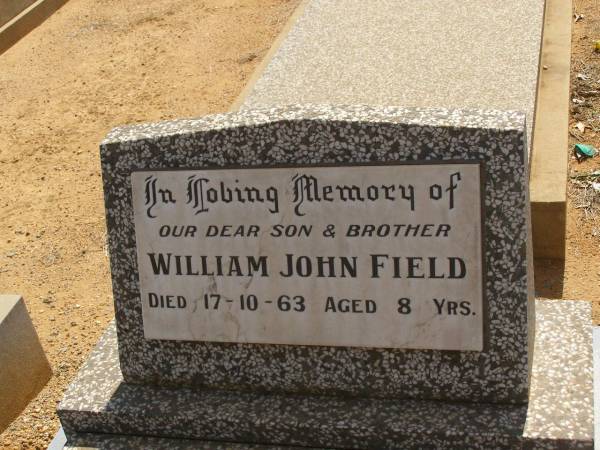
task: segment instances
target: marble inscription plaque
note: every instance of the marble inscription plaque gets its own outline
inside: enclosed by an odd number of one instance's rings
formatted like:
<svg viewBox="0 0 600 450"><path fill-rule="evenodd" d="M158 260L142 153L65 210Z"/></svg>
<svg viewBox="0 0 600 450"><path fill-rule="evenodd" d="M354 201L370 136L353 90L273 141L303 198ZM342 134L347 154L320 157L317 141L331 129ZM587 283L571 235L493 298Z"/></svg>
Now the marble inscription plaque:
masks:
<svg viewBox="0 0 600 450"><path fill-rule="evenodd" d="M484 315L481 216L481 177L479 164L471 163L426 164L151 171L134 172L131 178L144 332L146 339L452 350L482 351L484 343Z"/></svg>

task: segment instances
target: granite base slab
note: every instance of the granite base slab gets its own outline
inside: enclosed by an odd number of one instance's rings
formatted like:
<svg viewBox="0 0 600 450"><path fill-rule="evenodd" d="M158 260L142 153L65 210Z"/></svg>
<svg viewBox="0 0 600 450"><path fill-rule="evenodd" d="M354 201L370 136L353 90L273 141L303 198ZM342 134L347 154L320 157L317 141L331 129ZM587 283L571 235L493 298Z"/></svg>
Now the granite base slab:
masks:
<svg viewBox="0 0 600 450"><path fill-rule="evenodd" d="M114 449L153 447L151 439L166 438L160 448L183 448L192 441L197 448L216 448L230 442L270 446L299 446L323 448L484 449L593 449L593 405L591 308L589 302L536 300L537 329L529 405L488 404L294 395L159 387L124 383L119 368L115 330L111 325L59 405L58 413L72 448L80 447Z"/></svg>

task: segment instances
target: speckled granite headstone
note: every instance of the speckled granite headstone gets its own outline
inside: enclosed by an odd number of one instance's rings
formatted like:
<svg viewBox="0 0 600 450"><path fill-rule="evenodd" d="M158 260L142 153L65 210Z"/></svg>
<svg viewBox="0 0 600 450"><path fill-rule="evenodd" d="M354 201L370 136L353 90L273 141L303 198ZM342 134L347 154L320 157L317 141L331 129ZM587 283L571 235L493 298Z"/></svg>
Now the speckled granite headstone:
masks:
<svg viewBox="0 0 600 450"><path fill-rule="evenodd" d="M126 382L279 392L520 403L527 401L534 302L529 301L527 170L524 115L513 112L391 108L308 106L224 114L197 119L124 127L112 131L101 145L101 153L121 370ZM246 283L263 289L257 300L245 294L241 299L222 296L218 306L212 296L175 295L178 284L164 274L164 261L144 259L160 252L173 224L184 224L192 215L182 213L183 203L197 207L196 214L204 212L210 198L209 185L193 184L209 171L229 183L275 182L290 175L290 167L320 179L351 174L366 181L390 176L415 177L414 189L450 167L459 167L461 175L429 188L429 201L442 199L462 181L474 198L458 222L473 226L457 245L471 248L464 261L448 257L444 274L431 258L409 260L378 289L376 274L392 266L387 257L374 257L368 286L380 312L387 306L386 295L399 299L393 314L380 314L382 339L367 325L354 333L344 323L360 323L371 304L350 305L361 319L340 315L326 323L322 309L314 319L338 328L329 334L317 326L306 342L306 328L312 324L296 314L314 307L312 298L272 298L265 295L281 286L275 278L261 285L257 279L273 269L253 259ZM479 304L444 309L446 316L432 327L405 318L393 333L394 316L420 310L415 301L406 308L401 289L412 285L413 293L428 292L436 278L464 278L465 266L479 274L468 285ZM183 257L171 262L178 275L196 275L203 270L201 262ZM342 209L324 211L318 225L336 224L352 213ZM315 294L321 281L302 273L306 268L294 265L307 282L289 285ZM278 211L279 205L265 188L252 195L263 195L263 217ZM232 264L229 256L229 273L218 278L213 260L211 293L223 292ZM416 192L411 202L410 182L400 189L407 209L424 203ZM351 276L363 266L352 267L350 258L336 268ZM138 271L138 257L157 273L159 281L148 278L148 268ZM181 312L192 304L196 319L182 323ZM461 313L474 315L468 328L456 325ZM380 213L365 209L355 220L377 219ZM316 253L324 241L322 236L305 241ZM210 248L209 238L192 235L196 246ZM376 192L358 183L365 191L355 191L375 202ZM419 284L401 284L410 276L430 279ZM278 332L276 320L285 312L290 318ZM230 322L219 323L218 311L230 311ZM188 188L179 192L166 183L179 181ZM153 243L148 230L165 236ZM155 230L141 221L160 220ZM272 317L255 313L275 307ZM427 269L417 269L422 261L430 261ZM241 177L227 179L234 169ZM228 329L232 322L240 327L235 331ZM297 217L305 213L297 203ZM367 240L355 244L360 251ZM477 175L466 175L475 166ZM306 210L318 217L318 209ZM344 309L342 303L329 308Z"/></svg>

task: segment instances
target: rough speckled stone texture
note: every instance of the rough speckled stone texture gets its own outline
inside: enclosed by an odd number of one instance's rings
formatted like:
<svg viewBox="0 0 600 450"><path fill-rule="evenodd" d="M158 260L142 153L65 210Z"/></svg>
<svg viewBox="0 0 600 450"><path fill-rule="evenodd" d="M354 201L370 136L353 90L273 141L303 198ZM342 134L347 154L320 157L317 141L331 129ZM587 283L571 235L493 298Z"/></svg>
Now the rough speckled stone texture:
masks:
<svg viewBox="0 0 600 450"><path fill-rule="evenodd" d="M301 106L282 109L256 110L185 120L118 128L111 132L101 146L108 235L121 365L125 379L129 382L285 392L477 401L526 402L528 389L528 328L531 324L533 301L528 301L528 286L532 281L527 269L528 211L524 116L514 112L448 110L444 109ZM450 160L475 161L481 164L484 177L484 295L487 303L485 351L472 352L266 345L146 340L143 334L130 179L133 170L301 165L384 164L388 162Z"/></svg>
<svg viewBox="0 0 600 450"><path fill-rule="evenodd" d="M594 436L595 440L600 442L600 327L596 325L593 329L593 360L594 372L593 376L594 382Z"/></svg>
<svg viewBox="0 0 600 450"><path fill-rule="evenodd" d="M470 449L593 449L592 347L591 306L587 301L538 301L536 340L529 405L456 403L433 401L399 400L272 394L134 385L124 383L119 368L114 327L111 326L67 392L57 411L72 446L88 446L106 449L153 448L152 439L148 441L143 436L171 437L172 441L161 441L160 449L180 449L192 444L182 438L212 441L308 446L329 448ZM207 442L196 448L224 449L223 444ZM90 436L86 433L112 433L137 436Z"/></svg>
<svg viewBox="0 0 600 450"><path fill-rule="evenodd" d="M514 110L526 112L528 124L533 123L545 0L506 0L499 2L484 0L335 0L310 0L308 4L244 100L242 109L303 103L355 104Z"/></svg>

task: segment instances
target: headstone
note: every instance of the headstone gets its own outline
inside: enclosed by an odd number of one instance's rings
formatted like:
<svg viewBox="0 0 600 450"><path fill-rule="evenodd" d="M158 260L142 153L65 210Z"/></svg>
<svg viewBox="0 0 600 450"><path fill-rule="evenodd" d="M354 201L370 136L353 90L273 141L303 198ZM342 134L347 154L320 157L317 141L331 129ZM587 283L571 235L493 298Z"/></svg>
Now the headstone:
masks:
<svg viewBox="0 0 600 450"><path fill-rule="evenodd" d="M424 442L439 443L438 447L509 448L523 440L533 348L533 299L528 242L527 159L524 116L515 112L433 109L309 106L231 113L203 118L118 128L108 135L101 150L120 368L116 364L115 336L109 331L58 409L66 433L121 433L263 444L384 448L404 443L402 448L423 448ZM98 395L87 395L88 386L97 386Z"/></svg>
<svg viewBox="0 0 600 450"><path fill-rule="evenodd" d="M126 381L298 392L334 392L359 395L486 401L525 402L528 388L528 333L527 210L527 171L523 115L512 113L386 108L343 108L315 107L227 114L198 120L129 127L113 131L101 145L109 243L122 368Z"/></svg>

